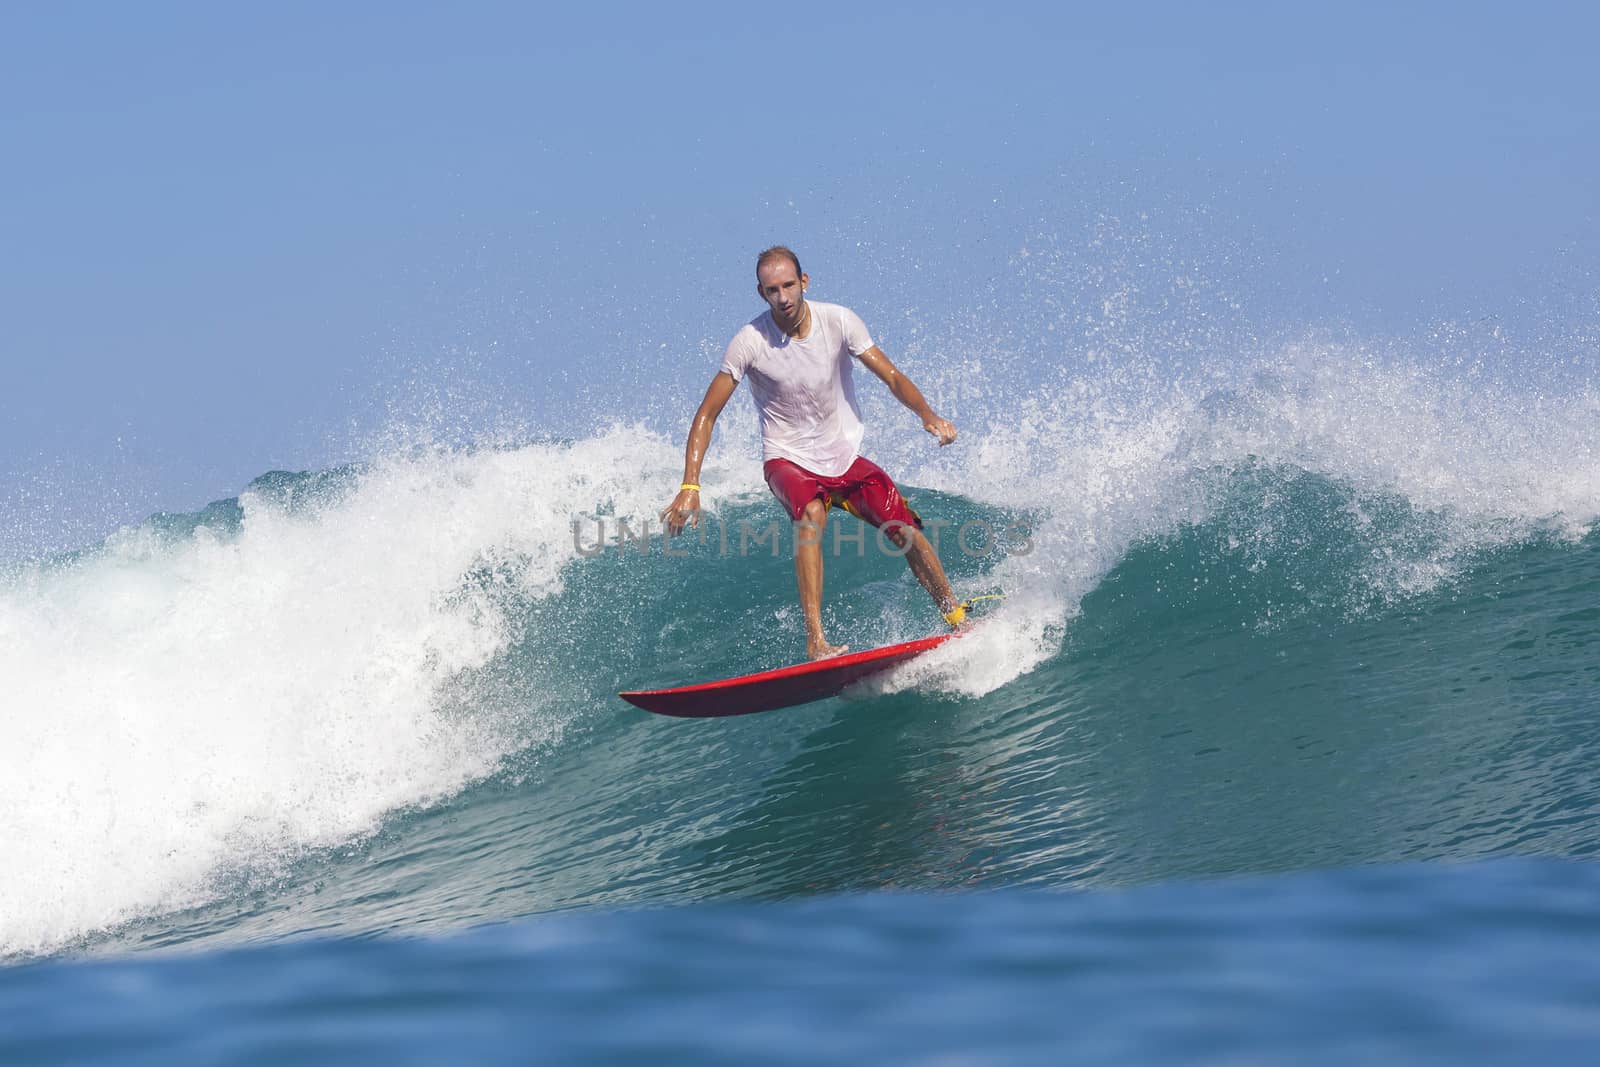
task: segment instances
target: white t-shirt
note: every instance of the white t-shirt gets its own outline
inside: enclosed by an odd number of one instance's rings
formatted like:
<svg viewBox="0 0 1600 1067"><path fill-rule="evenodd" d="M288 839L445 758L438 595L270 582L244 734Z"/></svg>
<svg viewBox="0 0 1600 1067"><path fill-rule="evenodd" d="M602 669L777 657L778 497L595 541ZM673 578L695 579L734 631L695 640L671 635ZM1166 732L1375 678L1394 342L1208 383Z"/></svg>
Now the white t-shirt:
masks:
<svg viewBox="0 0 1600 1067"><path fill-rule="evenodd" d="M808 300L812 326L804 340L788 336L774 323L770 310L743 326L729 344L720 369L738 381L748 377L761 420L764 460L787 459L816 474L834 478L845 473L857 457L864 432L853 385L851 357L859 357L874 345L865 325L855 313L839 305Z"/></svg>

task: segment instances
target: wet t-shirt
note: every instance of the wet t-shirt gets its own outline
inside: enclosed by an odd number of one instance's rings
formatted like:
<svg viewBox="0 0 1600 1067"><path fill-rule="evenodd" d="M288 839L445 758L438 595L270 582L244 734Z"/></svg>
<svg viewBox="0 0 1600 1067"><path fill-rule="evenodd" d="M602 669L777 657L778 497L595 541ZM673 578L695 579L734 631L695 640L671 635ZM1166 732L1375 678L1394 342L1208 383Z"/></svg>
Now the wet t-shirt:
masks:
<svg viewBox="0 0 1600 1067"><path fill-rule="evenodd" d="M738 381L748 380L760 414L764 460L787 459L814 473L832 478L842 475L856 459L864 433L852 380L852 362L874 345L865 325L855 313L839 305L807 300L811 315L810 331L804 340L788 336L776 325L769 310L740 329L727 347L721 369Z"/></svg>

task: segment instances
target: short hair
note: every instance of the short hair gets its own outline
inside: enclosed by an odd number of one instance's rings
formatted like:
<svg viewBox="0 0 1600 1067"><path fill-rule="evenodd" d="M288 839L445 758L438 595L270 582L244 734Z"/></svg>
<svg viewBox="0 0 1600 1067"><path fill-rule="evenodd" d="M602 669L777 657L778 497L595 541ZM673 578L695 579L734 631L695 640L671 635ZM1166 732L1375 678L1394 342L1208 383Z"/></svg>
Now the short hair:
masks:
<svg viewBox="0 0 1600 1067"><path fill-rule="evenodd" d="M760 270L771 261L782 258L786 258L793 264L797 278L803 273L798 257L790 248L782 245L774 245L764 250L759 254L756 266L758 282Z"/></svg>

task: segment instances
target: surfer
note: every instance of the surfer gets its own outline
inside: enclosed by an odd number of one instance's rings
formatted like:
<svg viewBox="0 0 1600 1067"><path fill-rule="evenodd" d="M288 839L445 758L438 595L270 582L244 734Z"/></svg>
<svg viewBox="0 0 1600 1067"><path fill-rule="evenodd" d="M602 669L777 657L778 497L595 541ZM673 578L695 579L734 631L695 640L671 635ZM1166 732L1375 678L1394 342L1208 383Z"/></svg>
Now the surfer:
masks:
<svg viewBox="0 0 1600 1067"><path fill-rule="evenodd" d="M690 425L681 490L660 515L671 536L700 521L699 475L716 419L742 379L748 377L761 420L765 480L797 526L795 567L810 659L818 659L848 651L827 641L821 619L823 572L821 541L829 507L839 507L882 530L905 556L912 572L953 628L965 623L965 609L954 595L937 554L923 533L921 518L908 507L887 473L857 452L864 434L853 385L852 357L873 372L943 446L956 440L957 428L934 412L918 389L873 342L862 319L845 307L805 299L809 280L792 250L778 245L761 252L757 262L757 291L770 309L737 331Z"/></svg>

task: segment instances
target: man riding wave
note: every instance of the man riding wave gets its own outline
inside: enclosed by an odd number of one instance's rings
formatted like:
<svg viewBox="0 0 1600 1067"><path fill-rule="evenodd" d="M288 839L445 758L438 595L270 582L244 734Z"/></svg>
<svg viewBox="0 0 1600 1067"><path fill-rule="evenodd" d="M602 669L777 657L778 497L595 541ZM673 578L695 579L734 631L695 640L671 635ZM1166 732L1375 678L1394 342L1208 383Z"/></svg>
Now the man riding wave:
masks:
<svg viewBox="0 0 1600 1067"><path fill-rule="evenodd" d="M957 428L934 412L918 389L873 342L862 319L844 306L806 300L809 279L792 250L778 245L761 252L757 262L758 292L770 309L737 331L690 425L681 490L660 515L671 536L699 522L700 472L716 419L741 381L748 378L760 414L766 483L797 525L795 567L810 659L840 654L848 648L827 642L820 617L823 574L821 539L830 507L839 507L878 528L904 553L912 572L952 627L963 624L966 610L956 599L936 552L921 531L922 519L908 507L889 475L858 452L864 433L854 389L851 361L858 360L874 373L944 447L956 439Z"/></svg>

